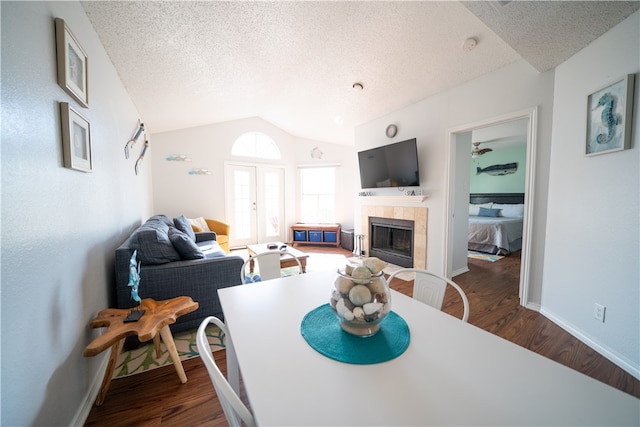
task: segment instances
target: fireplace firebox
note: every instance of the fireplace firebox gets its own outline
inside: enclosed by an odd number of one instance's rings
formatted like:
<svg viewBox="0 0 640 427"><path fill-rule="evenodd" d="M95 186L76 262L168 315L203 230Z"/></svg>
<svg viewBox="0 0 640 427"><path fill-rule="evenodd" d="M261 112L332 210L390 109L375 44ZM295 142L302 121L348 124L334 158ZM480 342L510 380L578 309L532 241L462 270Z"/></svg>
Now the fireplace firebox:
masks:
<svg viewBox="0 0 640 427"><path fill-rule="evenodd" d="M375 257L393 264L403 267L413 267L414 233L414 221L388 218L370 217L369 219L370 231L369 235L370 245L369 252L370 256Z"/></svg>

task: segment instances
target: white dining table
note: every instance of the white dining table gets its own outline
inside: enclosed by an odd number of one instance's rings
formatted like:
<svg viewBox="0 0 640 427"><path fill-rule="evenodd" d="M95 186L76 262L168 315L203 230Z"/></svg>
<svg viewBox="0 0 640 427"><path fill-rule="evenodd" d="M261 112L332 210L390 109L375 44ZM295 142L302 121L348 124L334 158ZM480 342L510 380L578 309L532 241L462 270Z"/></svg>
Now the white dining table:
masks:
<svg viewBox="0 0 640 427"><path fill-rule="evenodd" d="M381 363L366 365L343 363L324 356L309 346L301 334L301 322L308 312L328 302L335 272L326 271L225 288L218 291L235 354L229 356L237 360L252 412L260 426L312 426L489 425L581 425L640 425L640 400L598 381L397 292L392 290L392 310L406 321L410 331L410 344L404 353L394 359Z"/></svg>

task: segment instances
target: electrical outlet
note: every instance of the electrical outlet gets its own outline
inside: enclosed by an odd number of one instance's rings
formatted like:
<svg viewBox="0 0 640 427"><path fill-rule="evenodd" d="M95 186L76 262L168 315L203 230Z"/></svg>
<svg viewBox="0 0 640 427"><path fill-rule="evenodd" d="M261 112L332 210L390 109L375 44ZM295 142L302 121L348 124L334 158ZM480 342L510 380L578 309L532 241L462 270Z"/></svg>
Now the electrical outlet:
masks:
<svg viewBox="0 0 640 427"><path fill-rule="evenodd" d="M593 317L598 320L599 320L604 323L605 321L605 315L606 307L600 304L596 303L594 304L593 313Z"/></svg>

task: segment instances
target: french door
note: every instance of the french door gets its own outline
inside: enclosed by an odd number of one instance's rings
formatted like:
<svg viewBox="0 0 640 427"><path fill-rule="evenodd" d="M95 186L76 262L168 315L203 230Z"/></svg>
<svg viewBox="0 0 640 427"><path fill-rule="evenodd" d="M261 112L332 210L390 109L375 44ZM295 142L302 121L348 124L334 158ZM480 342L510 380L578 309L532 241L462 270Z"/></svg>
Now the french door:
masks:
<svg viewBox="0 0 640 427"><path fill-rule="evenodd" d="M225 168L225 183L226 217L231 227L230 243L234 248L251 244L286 240L284 218L284 168L280 167L226 163Z"/></svg>

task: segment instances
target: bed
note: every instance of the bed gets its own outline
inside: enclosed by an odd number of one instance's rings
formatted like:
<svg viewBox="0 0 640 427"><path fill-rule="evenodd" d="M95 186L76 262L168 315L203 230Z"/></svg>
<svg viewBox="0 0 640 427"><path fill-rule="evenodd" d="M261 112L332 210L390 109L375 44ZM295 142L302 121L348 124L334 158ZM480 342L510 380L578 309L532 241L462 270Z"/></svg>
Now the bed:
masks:
<svg viewBox="0 0 640 427"><path fill-rule="evenodd" d="M522 246L522 240L524 205L524 193L493 193L489 194L470 194L469 215L468 249L481 252L498 255L505 255L520 250Z"/></svg>

